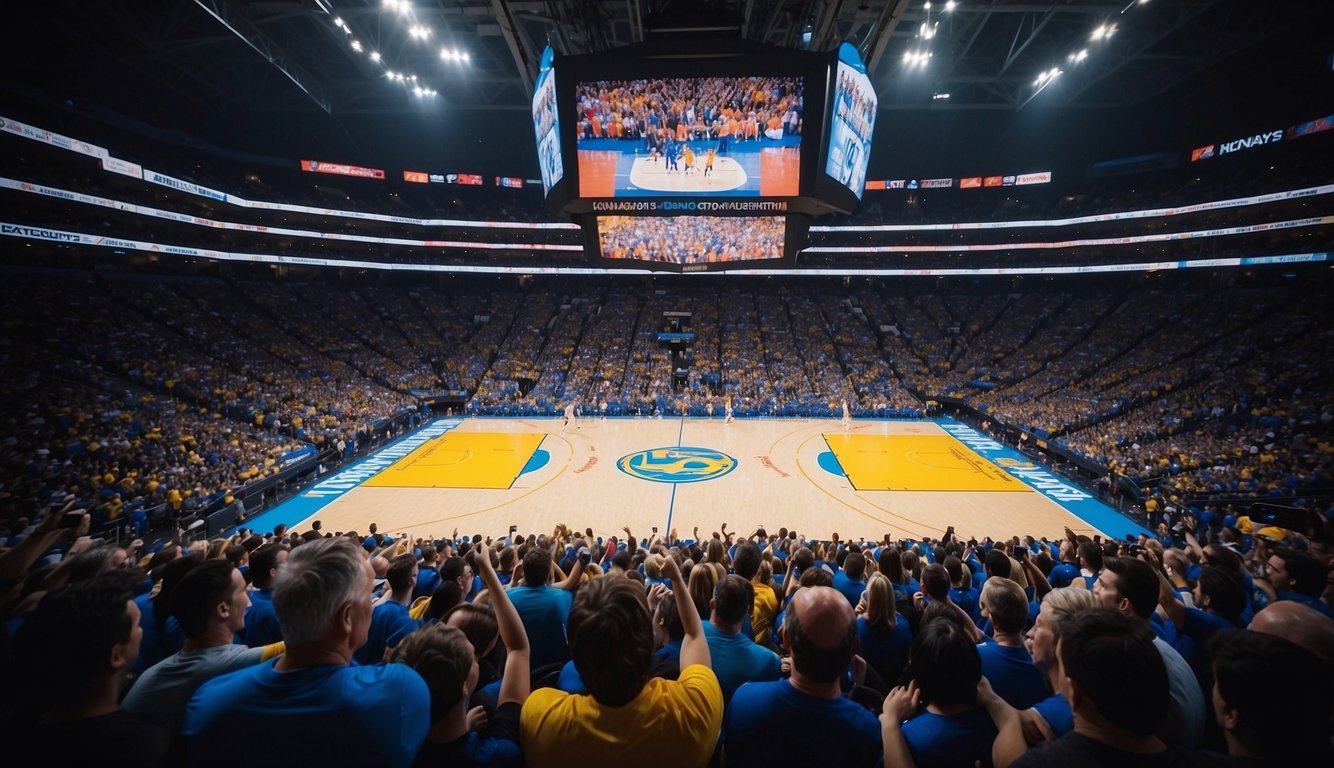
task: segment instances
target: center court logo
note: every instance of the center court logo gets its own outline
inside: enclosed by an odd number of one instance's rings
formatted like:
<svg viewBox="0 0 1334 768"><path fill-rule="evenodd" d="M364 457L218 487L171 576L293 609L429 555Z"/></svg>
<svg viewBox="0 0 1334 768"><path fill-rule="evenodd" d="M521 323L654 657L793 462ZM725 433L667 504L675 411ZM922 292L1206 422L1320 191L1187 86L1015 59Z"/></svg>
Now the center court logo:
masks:
<svg viewBox="0 0 1334 768"><path fill-rule="evenodd" d="M618 469L630 475L648 481L668 483L686 483L710 480L724 476L736 468L738 462L733 457L715 450L696 447L673 447L653 449L634 453L621 457L617 462Z"/></svg>

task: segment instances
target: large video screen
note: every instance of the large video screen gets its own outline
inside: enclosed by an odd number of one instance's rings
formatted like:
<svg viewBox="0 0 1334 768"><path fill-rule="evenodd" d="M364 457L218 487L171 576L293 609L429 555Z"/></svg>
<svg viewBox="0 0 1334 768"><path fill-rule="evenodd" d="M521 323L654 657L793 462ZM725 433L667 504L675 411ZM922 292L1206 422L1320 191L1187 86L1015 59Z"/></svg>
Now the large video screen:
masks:
<svg viewBox="0 0 1334 768"><path fill-rule="evenodd" d="M746 263L783 258L786 233L786 220L784 216L738 217L700 216L597 216L597 227L600 254L603 258L618 261L666 265L676 268L742 266Z"/></svg>
<svg viewBox="0 0 1334 768"><path fill-rule="evenodd" d="M549 193L552 187L563 178L563 163L561 154L560 131L558 122L555 80L553 67L554 53L552 48L547 47L542 58L532 104L532 110L537 149L544 194Z"/></svg>
<svg viewBox="0 0 1334 768"><path fill-rule="evenodd" d="M677 196L732 197L787 197L798 196L802 131L803 78L796 76L767 77L695 77L579 82L576 87L579 197L612 198Z"/></svg>
<svg viewBox="0 0 1334 768"><path fill-rule="evenodd" d="M874 89L855 47L845 43L840 48L829 133L830 139L825 172L855 194L859 200L863 195L878 101Z"/></svg>

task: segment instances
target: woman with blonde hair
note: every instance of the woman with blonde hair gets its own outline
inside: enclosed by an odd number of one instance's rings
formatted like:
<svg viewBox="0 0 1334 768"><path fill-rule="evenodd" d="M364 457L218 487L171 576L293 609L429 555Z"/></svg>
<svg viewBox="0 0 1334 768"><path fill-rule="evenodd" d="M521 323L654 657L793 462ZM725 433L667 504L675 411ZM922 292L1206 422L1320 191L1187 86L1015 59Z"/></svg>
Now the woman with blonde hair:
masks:
<svg viewBox="0 0 1334 768"><path fill-rule="evenodd" d="M888 577L881 572L872 574L856 609L856 628L860 646L859 653L879 676L887 689L898 682L907 663L912 640L910 623L897 615L893 586Z"/></svg>
<svg viewBox="0 0 1334 768"><path fill-rule="evenodd" d="M712 598L714 589L718 579L718 571L713 562L704 562L691 567L687 587L693 602L700 614L702 620L707 621L710 615L710 609L709 604Z"/></svg>

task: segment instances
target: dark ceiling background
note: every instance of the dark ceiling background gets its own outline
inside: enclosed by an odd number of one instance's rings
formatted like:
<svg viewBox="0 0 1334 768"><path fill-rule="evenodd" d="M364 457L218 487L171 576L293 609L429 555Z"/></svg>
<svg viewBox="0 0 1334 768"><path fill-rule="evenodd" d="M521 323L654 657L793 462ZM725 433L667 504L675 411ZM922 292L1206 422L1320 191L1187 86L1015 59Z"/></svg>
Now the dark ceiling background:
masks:
<svg viewBox="0 0 1334 768"><path fill-rule="evenodd" d="M120 123L135 120L232 150L287 159L306 157L390 168L473 171L532 177L538 175L527 106L543 45L571 55L640 42L664 21L729 27L744 38L789 48L828 50L845 40L859 46L882 100L869 176L877 178L1085 168L1094 161L1150 152L1177 151L1334 113L1334 1L1161 0L1117 2L962 0L948 14L939 0L928 10L922 0L752 0L725 2L630 0L416 0L409 18L380 0L135 0L51 0L6 9L2 35L8 60L0 90L0 107L17 119ZM440 95L423 99L383 75L387 68L415 74ZM1066 71L1053 85L1035 95L1034 76L1054 64ZM1089 42L1090 30L1107 21L1117 23L1117 34L1102 43ZM929 49L933 56L924 70L904 65L904 54ZM440 48L469 52L467 64L440 59ZM406 33L413 22L433 29L425 42ZM1080 65L1068 65L1066 56L1085 47L1090 55ZM933 24L934 38L921 37L922 24Z"/></svg>

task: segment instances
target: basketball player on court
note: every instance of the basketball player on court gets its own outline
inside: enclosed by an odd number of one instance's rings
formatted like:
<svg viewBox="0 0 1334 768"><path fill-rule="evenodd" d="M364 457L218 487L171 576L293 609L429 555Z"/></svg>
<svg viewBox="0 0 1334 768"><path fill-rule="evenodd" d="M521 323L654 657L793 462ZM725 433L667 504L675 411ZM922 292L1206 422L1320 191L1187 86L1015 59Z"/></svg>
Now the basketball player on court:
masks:
<svg viewBox="0 0 1334 768"><path fill-rule="evenodd" d="M724 407L725 413L725 424L729 424L734 421L732 399L729 394L725 399Z"/></svg>
<svg viewBox="0 0 1334 768"><path fill-rule="evenodd" d="M849 405L845 398L842 401L842 425L844 429L849 429L851 426L851 414Z"/></svg>
<svg viewBox="0 0 1334 768"><path fill-rule="evenodd" d="M717 149L713 148L709 148L705 155L705 162L703 174L704 176L708 176L712 172Z"/></svg>
<svg viewBox="0 0 1334 768"><path fill-rule="evenodd" d="M572 400L567 405L564 412L564 421L561 429L558 435L563 435L566 428L573 420L577 430L579 427L577 420L577 400Z"/></svg>

